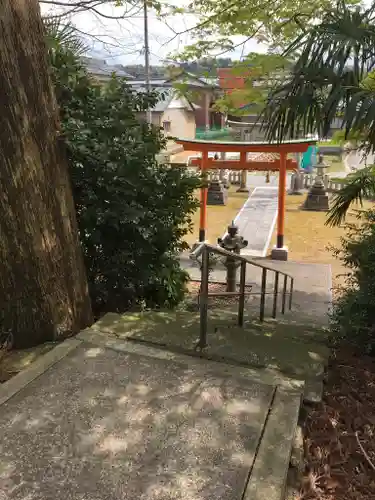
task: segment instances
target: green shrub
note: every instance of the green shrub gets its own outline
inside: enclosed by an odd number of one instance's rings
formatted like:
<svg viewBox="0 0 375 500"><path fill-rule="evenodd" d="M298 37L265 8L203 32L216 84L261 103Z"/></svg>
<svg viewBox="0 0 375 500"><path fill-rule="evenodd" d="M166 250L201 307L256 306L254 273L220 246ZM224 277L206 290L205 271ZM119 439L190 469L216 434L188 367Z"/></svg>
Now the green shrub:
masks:
<svg viewBox="0 0 375 500"><path fill-rule="evenodd" d="M336 255L340 258L349 271L345 285L341 290L339 297L335 302L332 317L332 329L337 339L344 339L354 344L368 354L375 354L375 210L358 212L358 224L346 224L347 234L342 240L342 248L335 250Z"/></svg>
<svg viewBox="0 0 375 500"><path fill-rule="evenodd" d="M179 267L178 253L186 247L182 239L191 227L191 216L198 206L194 193L199 184L199 179L185 170L157 164L154 157L166 144L160 129L141 122L138 115L156 103L156 95L136 94L125 81L113 77L108 83L100 85L92 80L73 54L64 50L54 50L51 58L57 99L61 110L62 132L64 137L71 168L71 176L80 234L86 264L90 293L95 314L105 311L120 311L140 302L146 306L174 306L183 298L188 274Z"/></svg>

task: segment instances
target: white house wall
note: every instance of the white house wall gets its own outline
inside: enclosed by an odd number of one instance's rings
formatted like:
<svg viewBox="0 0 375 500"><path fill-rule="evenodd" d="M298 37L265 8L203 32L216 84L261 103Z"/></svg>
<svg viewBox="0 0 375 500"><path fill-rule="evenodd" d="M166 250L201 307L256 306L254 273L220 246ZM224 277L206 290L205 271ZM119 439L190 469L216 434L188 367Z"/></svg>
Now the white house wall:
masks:
<svg viewBox="0 0 375 500"><path fill-rule="evenodd" d="M195 116L194 112L181 108L169 108L162 114L161 121L161 126L163 126L163 122L170 122L171 128L167 134L176 137L191 138L195 138L196 126L195 120Z"/></svg>

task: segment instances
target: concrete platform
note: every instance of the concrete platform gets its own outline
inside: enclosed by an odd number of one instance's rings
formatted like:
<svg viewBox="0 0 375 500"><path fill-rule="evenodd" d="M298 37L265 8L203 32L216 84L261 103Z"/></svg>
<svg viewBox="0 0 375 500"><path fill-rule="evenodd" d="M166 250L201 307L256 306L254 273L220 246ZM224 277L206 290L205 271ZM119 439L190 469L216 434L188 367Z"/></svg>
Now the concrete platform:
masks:
<svg viewBox="0 0 375 500"><path fill-rule="evenodd" d="M294 277L294 286L292 310L288 315L291 320L298 323L315 324L327 326L329 319L329 313L332 301L332 279L331 266L327 264L319 264L294 261L290 260L286 262L267 259L255 259L255 262L259 262L273 269L287 273ZM254 299L255 303L253 309L259 311L259 294L261 287L261 268L248 264L246 274L246 282L253 285ZM189 274L192 280L200 280L200 271L196 264L186 257L181 259L181 265ZM210 274L211 281L226 281L226 272L224 266L217 266ZM275 273L268 271L267 276L267 291L273 293ZM272 307L272 296L267 294L266 305L266 317L271 315ZM280 293L284 282L280 277L279 284Z"/></svg>
<svg viewBox="0 0 375 500"><path fill-rule="evenodd" d="M206 361L202 364L198 360L116 340L109 349L103 336L91 334L92 343L76 340L66 341L42 357L29 368L0 387L0 425L2 458L0 468L0 491L8 500L54 500L58 498L81 500L202 500L214 498L218 500L263 499L264 493L262 479L272 479L274 493L266 498L270 500L280 500L284 485L285 465L289 460L291 445L287 439L294 431L301 395L298 391L284 393L274 385L267 385L247 378L222 375ZM274 455L272 463L265 464L271 450L280 450L280 437L275 426L280 425L280 410L286 428L280 460ZM246 492L254 483L258 485L257 492L249 497ZM262 436L267 436L267 440L262 446Z"/></svg>

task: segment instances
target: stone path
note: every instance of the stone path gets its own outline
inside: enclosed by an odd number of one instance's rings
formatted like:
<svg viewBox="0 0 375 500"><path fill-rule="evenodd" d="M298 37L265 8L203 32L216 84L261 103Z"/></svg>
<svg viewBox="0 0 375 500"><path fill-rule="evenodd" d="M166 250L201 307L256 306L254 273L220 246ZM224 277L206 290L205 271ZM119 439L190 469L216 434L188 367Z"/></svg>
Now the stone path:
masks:
<svg viewBox="0 0 375 500"><path fill-rule="evenodd" d="M271 173L270 177L270 181L271 182L267 183L264 173L252 172L247 172L247 179L246 183L247 187L251 188L260 187L278 187L279 179L278 173ZM287 185L289 185L292 175L289 171L287 174Z"/></svg>
<svg viewBox="0 0 375 500"><path fill-rule="evenodd" d="M266 256L276 220L277 215L278 191L278 187L256 187L236 217L234 221L239 228L239 234L245 238L248 242L248 246L242 252L242 254L260 257Z"/></svg>

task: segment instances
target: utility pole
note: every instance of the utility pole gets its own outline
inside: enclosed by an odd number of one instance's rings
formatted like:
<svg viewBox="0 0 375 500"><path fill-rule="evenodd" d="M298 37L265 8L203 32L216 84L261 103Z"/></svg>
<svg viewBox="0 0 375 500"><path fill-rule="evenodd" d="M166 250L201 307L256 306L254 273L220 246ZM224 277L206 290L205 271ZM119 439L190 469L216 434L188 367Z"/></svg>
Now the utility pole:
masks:
<svg viewBox="0 0 375 500"><path fill-rule="evenodd" d="M144 22L144 40L145 62L145 75L146 91L148 94L151 90L150 77L149 49L149 44L148 21L148 17L147 0L143 0ZM152 112L151 108L148 108L146 114L146 119L147 123L152 124Z"/></svg>

